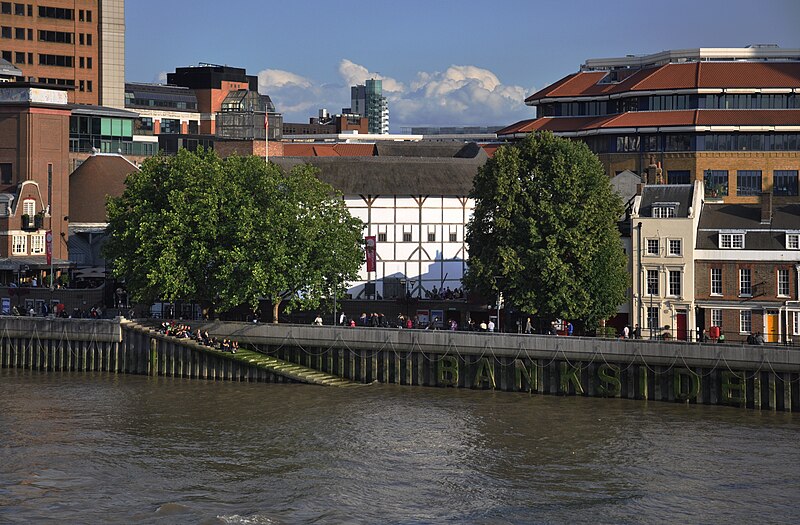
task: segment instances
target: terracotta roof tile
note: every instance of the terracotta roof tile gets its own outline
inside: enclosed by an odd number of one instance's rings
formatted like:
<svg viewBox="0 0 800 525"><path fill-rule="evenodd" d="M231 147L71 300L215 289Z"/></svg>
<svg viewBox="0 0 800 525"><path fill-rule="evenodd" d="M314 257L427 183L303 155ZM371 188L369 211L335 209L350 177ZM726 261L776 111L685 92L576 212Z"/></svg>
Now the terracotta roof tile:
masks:
<svg viewBox="0 0 800 525"><path fill-rule="evenodd" d="M785 126L789 125L800 126L800 110L793 110L699 110L697 124L700 125L731 125L754 126Z"/></svg>

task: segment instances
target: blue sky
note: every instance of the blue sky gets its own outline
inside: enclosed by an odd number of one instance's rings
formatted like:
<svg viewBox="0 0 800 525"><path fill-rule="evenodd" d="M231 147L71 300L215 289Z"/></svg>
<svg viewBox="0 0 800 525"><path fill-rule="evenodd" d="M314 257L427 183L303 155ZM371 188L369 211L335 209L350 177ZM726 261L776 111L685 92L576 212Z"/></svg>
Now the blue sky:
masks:
<svg viewBox="0 0 800 525"><path fill-rule="evenodd" d="M334 113L349 105L349 85L371 78L383 78L384 93L389 99L391 130L397 133L403 125L504 125L533 116L533 109L523 105L524 97L574 71L587 59L651 53L669 49L705 47L739 47L756 43L775 43L785 48L800 48L800 0L674 0L667 2L592 0L583 1L485 0L413 0L368 2L228 0L129 0L126 4L126 77L128 81L161 82L174 68L206 62L246 68L249 74L259 75L259 90L270 95L287 122L305 122L323 107Z"/></svg>

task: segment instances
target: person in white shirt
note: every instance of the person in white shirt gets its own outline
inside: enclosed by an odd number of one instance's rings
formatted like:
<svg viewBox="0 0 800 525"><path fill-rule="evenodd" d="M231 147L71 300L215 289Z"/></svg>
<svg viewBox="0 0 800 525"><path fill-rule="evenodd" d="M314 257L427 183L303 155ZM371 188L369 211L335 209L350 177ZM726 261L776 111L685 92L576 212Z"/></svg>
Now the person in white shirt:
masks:
<svg viewBox="0 0 800 525"><path fill-rule="evenodd" d="M491 319L488 324L488 331L490 332L494 332L495 328L495 324Z"/></svg>

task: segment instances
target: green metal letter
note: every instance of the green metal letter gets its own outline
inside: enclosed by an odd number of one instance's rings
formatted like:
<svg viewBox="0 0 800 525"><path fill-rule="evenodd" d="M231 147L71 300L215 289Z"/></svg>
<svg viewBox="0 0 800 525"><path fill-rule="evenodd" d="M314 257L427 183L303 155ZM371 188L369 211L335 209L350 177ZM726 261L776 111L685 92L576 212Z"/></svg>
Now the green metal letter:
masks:
<svg viewBox="0 0 800 525"><path fill-rule="evenodd" d="M620 372L620 367L616 365L604 364L598 368L598 377L603 384L599 385L598 390L601 395L609 397L616 397L620 395L621 391L621 382L619 378Z"/></svg>
<svg viewBox="0 0 800 525"><path fill-rule="evenodd" d="M584 391L577 375L580 370L579 365L577 366L569 366L563 361L560 365L560 385L561 393L565 394L569 394L569 383L573 383L576 394L581 395L585 392Z"/></svg>
<svg viewBox="0 0 800 525"><path fill-rule="evenodd" d="M494 372L494 368L486 357L479 359L475 379L473 384L473 388L480 388L484 382L489 382L491 389L495 389L496 388Z"/></svg>
<svg viewBox="0 0 800 525"><path fill-rule="evenodd" d="M442 356L439 361L438 372L438 384L442 386L457 386L459 378L458 363L457 359L452 356Z"/></svg>
<svg viewBox="0 0 800 525"><path fill-rule="evenodd" d="M746 406L747 399L746 388L746 383L743 377L731 372L726 371L722 373L722 381L721 388L722 400L724 404L736 405L742 407Z"/></svg>
<svg viewBox="0 0 800 525"><path fill-rule="evenodd" d="M687 402L696 398L699 393L700 387L700 379L698 375L692 371L684 368L679 369L675 369L673 377L673 385L675 398L680 401ZM682 392L682 376L687 376L690 380L687 394Z"/></svg>
<svg viewBox="0 0 800 525"><path fill-rule="evenodd" d="M527 392L539 391L539 370L534 361L528 368L523 361L519 359L514 360L515 374L515 379L516 389L520 391L524 390L523 385L523 375L528 384Z"/></svg>

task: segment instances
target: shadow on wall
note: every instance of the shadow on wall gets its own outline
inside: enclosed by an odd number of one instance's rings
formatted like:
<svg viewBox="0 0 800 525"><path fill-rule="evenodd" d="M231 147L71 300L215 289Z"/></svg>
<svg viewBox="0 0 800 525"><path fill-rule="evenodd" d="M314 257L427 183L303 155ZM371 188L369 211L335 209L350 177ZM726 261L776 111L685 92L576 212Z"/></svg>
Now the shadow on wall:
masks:
<svg viewBox="0 0 800 525"><path fill-rule="evenodd" d="M458 258L442 260L441 253L437 251L436 260L432 261L408 261L404 263L408 269L422 267L426 271L421 275L405 275L401 272L395 272L378 278L366 283L362 282L348 289L350 296L355 299L397 299L405 297L409 293L411 297L420 298L425 298L435 290L438 292L450 288L451 291L462 287L461 279L466 268L466 263L464 259Z"/></svg>

